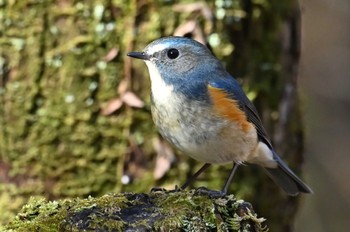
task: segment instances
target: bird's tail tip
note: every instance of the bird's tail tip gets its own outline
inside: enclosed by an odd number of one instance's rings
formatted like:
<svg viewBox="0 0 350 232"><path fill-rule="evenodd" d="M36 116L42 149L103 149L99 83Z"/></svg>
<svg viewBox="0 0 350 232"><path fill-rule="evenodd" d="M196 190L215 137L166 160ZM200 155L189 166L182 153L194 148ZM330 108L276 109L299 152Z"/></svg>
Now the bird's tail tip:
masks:
<svg viewBox="0 0 350 232"><path fill-rule="evenodd" d="M271 178L285 191L290 195L293 196L299 195L297 194L302 193L312 194L313 190L306 184L291 170L288 167L282 160L277 160L278 166L277 168L265 168L265 169Z"/></svg>

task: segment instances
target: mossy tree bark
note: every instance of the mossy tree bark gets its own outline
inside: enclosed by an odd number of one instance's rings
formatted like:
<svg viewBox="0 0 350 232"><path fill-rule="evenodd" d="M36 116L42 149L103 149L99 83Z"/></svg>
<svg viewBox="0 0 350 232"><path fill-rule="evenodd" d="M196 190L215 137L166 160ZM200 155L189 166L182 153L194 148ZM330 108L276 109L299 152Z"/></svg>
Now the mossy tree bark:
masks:
<svg viewBox="0 0 350 232"><path fill-rule="evenodd" d="M30 196L44 196L50 199L92 195L97 196L109 191L125 191L144 192L157 185L172 187L181 183L202 164L181 155L175 157L171 154L164 158L163 166L173 165L155 178L154 164L162 159L153 143L158 137L150 117L149 106L149 84L146 68L141 62L132 63L125 53L134 50L140 50L149 42L162 36L178 33L207 40L213 51L224 63L230 72L242 82L244 88L259 110L278 152L288 161L291 167L299 173L302 161L303 130L296 91L299 48L299 10L296 0L282 1L276 0L252 1L248 0L224 1L220 4L209 1L205 4L172 4L168 1L79 1L4 1L0 3L0 35L0 105L0 222L7 223ZM229 191L253 203L256 212L267 218L271 231L291 231L294 216L296 212L299 198L290 198L278 189L259 168L249 166L240 169ZM213 166L194 185L218 189L222 187L230 166Z"/></svg>

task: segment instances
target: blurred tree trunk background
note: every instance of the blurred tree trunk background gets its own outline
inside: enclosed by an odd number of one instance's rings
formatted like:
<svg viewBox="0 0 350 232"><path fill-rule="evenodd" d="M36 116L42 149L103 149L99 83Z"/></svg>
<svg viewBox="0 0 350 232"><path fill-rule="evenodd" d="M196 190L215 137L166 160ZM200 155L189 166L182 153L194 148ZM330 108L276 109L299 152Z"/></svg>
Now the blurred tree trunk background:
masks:
<svg viewBox="0 0 350 232"><path fill-rule="evenodd" d="M150 42L160 37L174 34L191 37L207 44L228 69L242 84L249 98L254 101L277 150L294 171L300 174L303 148L303 129L297 94L297 87L300 29L300 14L297 0L220 0L203 2L135 0L131 1L111 0L88 1L42 0L14 1L0 1L0 169L0 225L9 221L30 196L44 196L49 199L96 196L109 192L133 191L144 192L155 186L171 188L182 183L202 165L184 155L178 155L159 137L151 120L149 105L149 82L148 73L143 62L132 62L125 54L130 51L140 51ZM257 213L266 218L270 231L292 231L299 198L291 198L279 189L259 168L248 165L239 169L230 190L236 196L252 203ZM219 190L223 185L231 165L225 166L213 165L192 187L205 186Z"/></svg>

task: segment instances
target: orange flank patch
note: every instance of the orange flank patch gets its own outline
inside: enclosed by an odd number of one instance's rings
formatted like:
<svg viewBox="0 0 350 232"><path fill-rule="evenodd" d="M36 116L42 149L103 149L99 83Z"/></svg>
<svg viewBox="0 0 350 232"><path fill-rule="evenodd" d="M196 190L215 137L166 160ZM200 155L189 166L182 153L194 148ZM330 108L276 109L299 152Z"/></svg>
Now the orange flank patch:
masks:
<svg viewBox="0 0 350 232"><path fill-rule="evenodd" d="M241 125L244 132L248 132L249 129L251 125L250 124L247 120L247 118L245 114L238 106L237 100L232 99L228 96L229 95L219 88L214 87L210 85L208 85L208 89L215 111L220 115L224 117Z"/></svg>

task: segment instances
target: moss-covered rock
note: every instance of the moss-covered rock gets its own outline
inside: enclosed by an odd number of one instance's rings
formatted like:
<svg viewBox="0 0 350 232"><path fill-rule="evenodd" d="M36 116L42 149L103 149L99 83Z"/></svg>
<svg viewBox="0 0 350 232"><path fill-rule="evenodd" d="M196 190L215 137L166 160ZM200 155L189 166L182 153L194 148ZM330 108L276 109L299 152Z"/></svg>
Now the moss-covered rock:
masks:
<svg viewBox="0 0 350 232"><path fill-rule="evenodd" d="M254 212L250 204L241 200L237 200L233 195L229 195L222 197L217 192L206 190L208 189L201 189L186 191L155 191L148 194L122 193L124 194L108 194L98 198L92 198L68 200L50 201L32 198L29 203L24 206L21 212L17 215L15 220L8 225L5 231L40 231L44 232L67 231L224 231L240 231L253 232L263 231L267 229L262 226L263 218L258 218Z"/></svg>

